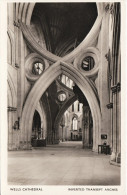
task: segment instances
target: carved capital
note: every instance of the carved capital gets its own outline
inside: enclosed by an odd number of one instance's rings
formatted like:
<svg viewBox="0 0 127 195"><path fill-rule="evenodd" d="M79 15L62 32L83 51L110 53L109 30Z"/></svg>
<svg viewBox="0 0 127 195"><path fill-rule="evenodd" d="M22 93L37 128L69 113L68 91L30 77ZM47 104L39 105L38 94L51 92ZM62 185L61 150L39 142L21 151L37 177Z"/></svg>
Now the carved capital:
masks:
<svg viewBox="0 0 127 195"><path fill-rule="evenodd" d="M112 93L115 93L120 92L121 88L121 87L120 83L117 83L117 84L112 87L111 86Z"/></svg>
<svg viewBox="0 0 127 195"><path fill-rule="evenodd" d="M121 84L119 83L117 83L117 91L120 92L121 88Z"/></svg>
<svg viewBox="0 0 127 195"><path fill-rule="evenodd" d="M108 52L105 56L106 59L109 63L109 54Z"/></svg>
<svg viewBox="0 0 127 195"><path fill-rule="evenodd" d="M106 105L108 109L112 109L113 107L113 103L110 103Z"/></svg>
<svg viewBox="0 0 127 195"><path fill-rule="evenodd" d="M115 85L111 87L112 93L117 93L117 85Z"/></svg>
<svg viewBox="0 0 127 195"><path fill-rule="evenodd" d="M19 65L16 63L15 62L15 67L18 68L19 68Z"/></svg>
<svg viewBox="0 0 127 195"><path fill-rule="evenodd" d="M110 7L110 4L108 2L105 7L105 10L107 13Z"/></svg>
<svg viewBox="0 0 127 195"><path fill-rule="evenodd" d="M114 7L113 2L110 6L109 10L110 14L113 14L114 10Z"/></svg>
<svg viewBox="0 0 127 195"><path fill-rule="evenodd" d="M20 23L16 21L14 21L13 24L15 27L20 28Z"/></svg>
<svg viewBox="0 0 127 195"><path fill-rule="evenodd" d="M20 130L20 118L19 116L17 121L15 121L13 128L15 130Z"/></svg>
<svg viewBox="0 0 127 195"><path fill-rule="evenodd" d="M113 75L109 74L109 79L112 80L112 76Z"/></svg>
<svg viewBox="0 0 127 195"><path fill-rule="evenodd" d="M8 106L10 107L6 108L8 109L8 112L13 112L17 111L17 108L13 107Z"/></svg>
<svg viewBox="0 0 127 195"><path fill-rule="evenodd" d="M113 3L107 3L105 7L105 11L108 12L108 10L110 14L113 14L114 10L114 6Z"/></svg>

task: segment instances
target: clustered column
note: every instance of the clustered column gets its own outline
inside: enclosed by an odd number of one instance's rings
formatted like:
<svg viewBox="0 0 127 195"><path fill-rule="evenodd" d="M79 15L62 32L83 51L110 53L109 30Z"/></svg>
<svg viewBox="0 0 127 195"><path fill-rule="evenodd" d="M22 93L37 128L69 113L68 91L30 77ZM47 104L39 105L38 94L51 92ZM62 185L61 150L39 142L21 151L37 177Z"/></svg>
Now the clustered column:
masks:
<svg viewBox="0 0 127 195"><path fill-rule="evenodd" d="M121 141L120 119L121 116L120 111L120 83L116 84L118 85L115 85L111 88L112 90L113 107L112 114L113 118L112 135L112 141L113 139L112 146L112 151L111 160L116 162L119 163L120 163L121 144L120 145Z"/></svg>

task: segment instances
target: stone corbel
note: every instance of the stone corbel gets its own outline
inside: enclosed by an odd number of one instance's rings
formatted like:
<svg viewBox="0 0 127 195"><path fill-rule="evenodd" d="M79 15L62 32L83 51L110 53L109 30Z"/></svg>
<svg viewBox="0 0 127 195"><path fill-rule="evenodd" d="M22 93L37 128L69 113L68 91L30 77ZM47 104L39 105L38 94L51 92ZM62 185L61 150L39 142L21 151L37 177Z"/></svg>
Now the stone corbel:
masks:
<svg viewBox="0 0 127 195"><path fill-rule="evenodd" d="M8 107L8 112L13 112L17 111L17 108L13 107L8 106L10 107Z"/></svg>
<svg viewBox="0 0 127 195"><path fill-rule="evenodd" d="M106 105L108 109L112 109L113 107L113 103L110 103Z"/></svg>

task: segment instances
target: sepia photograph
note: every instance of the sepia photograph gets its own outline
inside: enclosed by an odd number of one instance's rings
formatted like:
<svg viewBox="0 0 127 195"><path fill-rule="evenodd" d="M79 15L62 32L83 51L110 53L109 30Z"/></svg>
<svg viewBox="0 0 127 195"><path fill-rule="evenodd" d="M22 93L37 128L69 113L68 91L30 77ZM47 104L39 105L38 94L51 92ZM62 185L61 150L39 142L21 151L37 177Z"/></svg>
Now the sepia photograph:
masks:
<svg viewBox="0 0 127 195"><path fill-rule="evenodd" d="M16 191L37 191L43 191L43 186L53 187L68 186L67 191L86 191L85 193L93 191L98 191L117 193L118 189L121 185L121 165L122 161L121 157L123 150L121 150L121 2L56 2L8 2L7 7L7 102L7 185L11 187L9 193L18 195Z"/></svg>

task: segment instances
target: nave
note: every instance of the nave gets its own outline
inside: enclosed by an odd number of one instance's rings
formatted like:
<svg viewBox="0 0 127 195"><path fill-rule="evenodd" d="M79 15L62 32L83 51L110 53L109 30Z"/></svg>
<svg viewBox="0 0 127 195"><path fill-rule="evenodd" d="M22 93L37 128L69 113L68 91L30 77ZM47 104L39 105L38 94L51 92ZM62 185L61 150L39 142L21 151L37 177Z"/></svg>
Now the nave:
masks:
<svg viewBox="0 0 127 195"><path fill-rule="evenodd" d="M9 151L8 166L8 181L9 185L57 185L99 185L120 185L120 166L114 166L109 163L109 155L101 154L96 153L91 151L91 149L82 149L82 142L78 141L69 141L67 142L62 142L58 145L49 145L46 147L34 148L33 150L25 151Z"/></svg>

